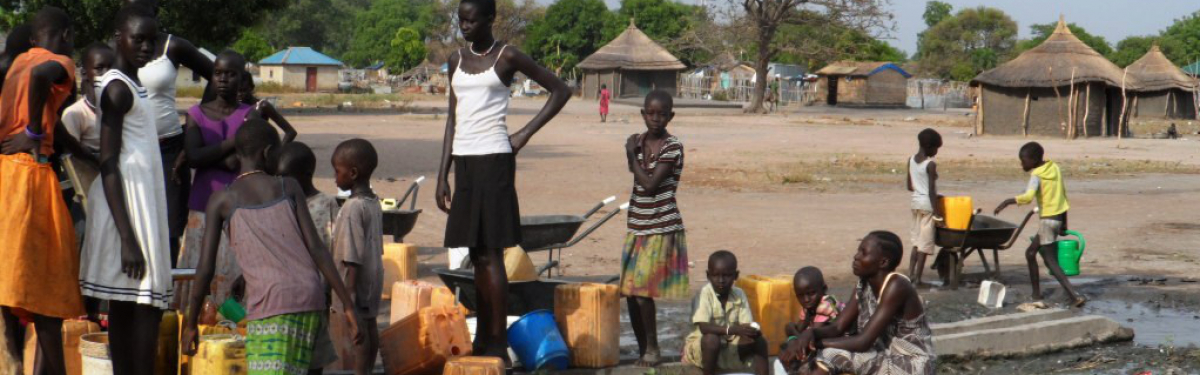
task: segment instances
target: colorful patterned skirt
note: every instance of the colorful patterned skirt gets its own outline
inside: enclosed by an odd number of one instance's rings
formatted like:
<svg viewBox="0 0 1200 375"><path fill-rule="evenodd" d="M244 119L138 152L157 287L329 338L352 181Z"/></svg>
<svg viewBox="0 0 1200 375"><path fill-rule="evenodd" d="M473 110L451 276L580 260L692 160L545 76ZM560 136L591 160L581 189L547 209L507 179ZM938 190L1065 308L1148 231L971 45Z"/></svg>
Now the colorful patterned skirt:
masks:
<svg viewBox="0 0 1200 375"><path fill-rule="evenodd" d="M247 326L247 335L246 346L248 373L254 375L303 375L308 373L313 354L314 343L321 325L321 317L319 312L305 312L273 316L265 319L250 321Z"/></svg>
<svg viewBox="0 0 1200 375"><path fill-rule="evenodd" d="M622 296L631 296L651 298L680 299L688 298L688 290L689 286L688 275L689 270L685 231L681 230L673 233L649 235L640 235L628 234L624 243L620 288Z"/></svg>

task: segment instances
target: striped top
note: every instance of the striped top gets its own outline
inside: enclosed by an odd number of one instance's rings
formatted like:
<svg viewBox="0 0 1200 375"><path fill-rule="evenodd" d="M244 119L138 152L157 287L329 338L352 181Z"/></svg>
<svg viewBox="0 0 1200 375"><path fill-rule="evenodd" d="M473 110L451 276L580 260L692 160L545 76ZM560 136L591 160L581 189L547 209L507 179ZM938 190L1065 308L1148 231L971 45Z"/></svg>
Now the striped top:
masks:
<svg viewBox="0 0 1200 375"><path fill-rule="evenodd" d="M229 248L233 250L242 269L246 284L245 301L249 320L257 320L279 315L323 310L326 305L322 279L304 241L295 213L294 203L288 198L286 184L281 197L273 201L257 205L239 206L234 210L228 223Z"/></svg>
<svg viewBox="0 0 1200 375"><path fill-rule="evenodd" d="M651 160L646 160L643 152L637 154L638 166L651 173L659 163L673 163L672 173L664 180L660 186L649 189L639 185L635 178L631 197L628 218L628 224L629 232L635 235L649 235L670 233L684 230L682 218L677 206L676 193L684 166L684 148L679 139L672 135L666 139L664 145L658 153L652 156ZM641 143L644 135L638 139Z"/></svg>

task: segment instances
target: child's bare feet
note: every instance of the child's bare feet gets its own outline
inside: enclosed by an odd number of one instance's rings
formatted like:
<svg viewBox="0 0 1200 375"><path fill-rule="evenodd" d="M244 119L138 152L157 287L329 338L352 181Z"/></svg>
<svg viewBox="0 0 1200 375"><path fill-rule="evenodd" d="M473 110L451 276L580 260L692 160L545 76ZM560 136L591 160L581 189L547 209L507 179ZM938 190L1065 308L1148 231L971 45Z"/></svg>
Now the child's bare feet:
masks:
<svg viewBox="0 0 1200 375"><path fill-rule="evenodd" d="M661 360L660 355L659 349L655 348L650 348L635 362L635 366L640 367L653 368L657 366Z"/></svg>
<svg viewBox="0 0 1200 375"><path fill-rule="evenodd" d="M1072 304L1072 307L1079 308L1083 307L1086 304L1087 300L1085 297L1081 296L1077 296L1074 300Z"/></svg>

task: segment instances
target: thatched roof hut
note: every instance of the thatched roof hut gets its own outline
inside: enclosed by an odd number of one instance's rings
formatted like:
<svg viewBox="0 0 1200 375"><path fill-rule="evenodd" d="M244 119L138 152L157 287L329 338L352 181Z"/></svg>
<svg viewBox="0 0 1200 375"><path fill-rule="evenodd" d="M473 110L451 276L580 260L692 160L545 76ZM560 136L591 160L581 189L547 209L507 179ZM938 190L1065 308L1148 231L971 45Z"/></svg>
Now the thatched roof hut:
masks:
<svg viewBox="0 0 1200 375"><path fill-rule="evenodd" d="M627 29L609 43L602 47L577 65L584 73L583 93L586 98L594 98L601 84L606 84L615 97L632 96L643 96L653 89L661 89L676 94L678 73L687 68L682 62L636 27L632 19Z"/></svg>
<svg viewBox="0 0 1200 375"><path fill-rule="evenodd" d="M976 128L978 134L1063 136L1067 137L1109 135L1115 134L1121 112L1122 103L1121 88L1137 88L1136 78L1125 74L1123 70L1089 47L1072 34L1065 21L1061 17L1058 25L1046 41L1012 60L978 75L970 84L981 86L980 111Z"/></svg>
<svg viewBox="0 0 1200 375"><path fill-rule="evenodd" d="M905 107L907 100L907 80L912 76L896 64L889 62L868 62L840 61L829 65L814 73L820 77L817 83L817 100L829 105L871 107Z"/></svg>
<svg viewBox="0 0 1200 375"><path fill-rule="evenodd" d="M1159 117L1185 119L1193 119L1196 115L1194 96L1197 81L1171 62L1155 44L1143 57L1127 67L1129 75L1136 78L1139 87L1135 90L1132 117Z"/></svg>

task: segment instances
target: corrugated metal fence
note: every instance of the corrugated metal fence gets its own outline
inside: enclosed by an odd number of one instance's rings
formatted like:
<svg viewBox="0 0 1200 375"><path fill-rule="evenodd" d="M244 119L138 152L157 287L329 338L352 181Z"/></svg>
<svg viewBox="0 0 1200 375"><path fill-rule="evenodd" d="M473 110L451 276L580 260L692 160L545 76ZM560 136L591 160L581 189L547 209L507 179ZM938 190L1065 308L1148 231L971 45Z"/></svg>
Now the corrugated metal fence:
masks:
<svg viewBox="0 0 1200 375"><path fill-rule="evenodd" d="M936 80L937 79L909 79L907 87L907 107L919 109L950 108L970 108L973 104L970 95L969 85L965 82Z"/></svg>

